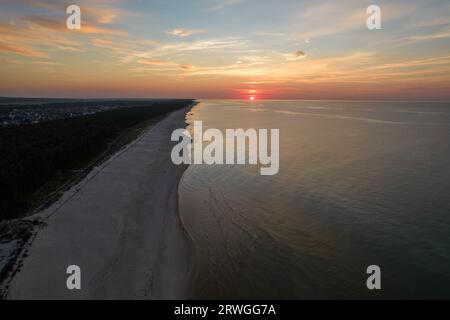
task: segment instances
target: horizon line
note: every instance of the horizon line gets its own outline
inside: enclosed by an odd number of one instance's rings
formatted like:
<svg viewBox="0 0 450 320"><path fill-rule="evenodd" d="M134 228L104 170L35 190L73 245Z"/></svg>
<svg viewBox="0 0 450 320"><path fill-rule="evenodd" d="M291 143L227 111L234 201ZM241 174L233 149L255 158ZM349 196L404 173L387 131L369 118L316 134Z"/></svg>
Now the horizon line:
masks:
<svg viewBox="0 0 450 320"><path fill-rule="evenodd" d="M246 101L249 99L245 98L196 98L188 97L184 98L166 97L144 97L146 98L138 97L101 97L89 98L85 97L81 98L67 97L55 97L35 96L31 97L15 96L0 96L0 99L37 99L60 100L223 100ZM299 99L285 98L269 99L259 98L252 102L261 101L340 101L359 102L357 101L366 102L426 102L443 102L450 103L450 99L448 100L436 99L401 99L403 98L395 99L350 99L346 98L340 99Z"/></svg>
<svg viewBox="0 0 450 320"><path fill-rule="evenodd" d="M60 100L193 100L197 101L202 100L223 100L246 101L250 100L246 98L187 98L163 97L144 97L146 98L139 97L101 97L89 98L85 97L81 98L67 97L51 97L35 96L31 97L9 96L0 96L0 99L37 99ZM450 99L448 100L436 99L413 99L413 100L398 98L400 99L349 99L342 98L344 99L306 99L278 98L276 99L257 99L251 102L264 101L336 101L359 102L435 102L450 103Z"/></svg>

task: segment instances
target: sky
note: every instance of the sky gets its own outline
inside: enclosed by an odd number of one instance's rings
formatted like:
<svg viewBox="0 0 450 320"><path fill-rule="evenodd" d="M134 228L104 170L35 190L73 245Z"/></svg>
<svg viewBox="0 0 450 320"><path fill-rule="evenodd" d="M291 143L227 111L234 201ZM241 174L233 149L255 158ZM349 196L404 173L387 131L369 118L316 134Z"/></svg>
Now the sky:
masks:
<svg viewBox="0 0 450 320"><path fill-rule="evenodd" d="M211 98L256 99L301 99L450 100L450 0L349 1L253 0L90 0L51 1L35 0L2 0L0 14L0 96L98 98L126 97L131 98ZM81 30L69 30L66 25L66 7L77 4L81 9ZM369 30L366 25L368 5L377 4L381 9L381 30Z"/></svg>

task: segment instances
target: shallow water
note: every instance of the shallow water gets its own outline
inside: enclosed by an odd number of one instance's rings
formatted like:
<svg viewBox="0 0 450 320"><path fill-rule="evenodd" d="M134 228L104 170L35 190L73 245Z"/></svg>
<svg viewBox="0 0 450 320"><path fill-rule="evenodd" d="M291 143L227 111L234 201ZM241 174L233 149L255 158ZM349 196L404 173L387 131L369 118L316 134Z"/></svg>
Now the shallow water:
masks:
<svg viewBox="0 0 450 320"><path fill-rule="evenodd" d="M258 166L238 165L190 165L180 182L180 203L181 215L198 249L198 274L195 284L195 298L450 298L450 104L433 102L250 101L206 100L194 107L187 121L202 120L204 128L280 128L280 172L273 176L260 176ZM374 292L366 289L366 267L373 264L380 265L382 274L382 290Z"/></svg>

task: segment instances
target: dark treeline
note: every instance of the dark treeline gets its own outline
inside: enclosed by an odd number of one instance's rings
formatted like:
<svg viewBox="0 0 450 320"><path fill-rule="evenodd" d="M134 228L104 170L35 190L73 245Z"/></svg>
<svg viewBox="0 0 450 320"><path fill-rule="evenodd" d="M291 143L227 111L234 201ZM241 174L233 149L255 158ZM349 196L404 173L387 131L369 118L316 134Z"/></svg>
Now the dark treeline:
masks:
<svg viewBox="0 0 450 320"><path fill-rule="evenodd" d="M113 140L126 129L134 126L139 123L191 104L192 100L169 100L167 101L157 101L148 106L133 107L103 112L77 118L58 120L36 124L0 128L0 220L14 218L24 213L30 206L30 200L33 194L60 171L79 169L104 151L108 143Z"/></svg>
<svg viewBox="0 0 450 320"><path fill-rule="evenodd" d="M68 107L66 108L79 107L86 107L99 105L106 106L134 107L141 106L148 106L157 103L167 103L169 100L164 99L121 99L90 99L92 100L84 99L48 99L28 98L30 99L22 98L0 98L0 108L35 108ZM176 100L170 100L171 101L178 101Z"/></svg>
<svg viewBox="0 0 450 320"><path fill-rule="evenodd" d="M141 106L148 105L154 102L160 102L169 101L166 99L119 99L115 98L107 99L75 99L53 98L32 98L10 97L0 97L0 106L10 106L14 107L21 106L31 106L35 105L42 106L66 106L69 104L76 104L77 106L101 104L102 105L112 105Z"/></svg>

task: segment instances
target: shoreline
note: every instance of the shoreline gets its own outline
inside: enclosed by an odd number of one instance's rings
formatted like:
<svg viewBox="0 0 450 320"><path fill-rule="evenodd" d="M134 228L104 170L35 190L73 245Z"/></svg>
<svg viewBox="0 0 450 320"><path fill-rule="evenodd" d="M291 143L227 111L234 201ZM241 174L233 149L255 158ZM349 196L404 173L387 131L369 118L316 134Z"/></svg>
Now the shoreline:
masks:
<svg viewBox="0 0 450 320"><path fill-rule="evenodd" d="M184 232L187 239L190 245L192 256L190 269L190 273L189 290L188 288L189 295L188 299L195 299L195 281L197 277L199 272L198 263L198 259L199 251L194 239L192 235L189 231L183 219L181 212L178 208L178 216ZM178 190L177 194L178 202L178 206L179 208L179 200L181 182L188 167L183 173L178 183Z"/></svg>
<svg viewBox="0 0 450 320"><path fill-rule="evenodd" d="M32 217L40 217L46 225L38 230L19 271L12 276L6 299L189 299L195 267L192 239L185 228L178 209L178 185L187 165L177 166L170 161L171 147L170 134L174 129L186 127L185 118L192 105L172 112L158 122L147 128L145 132L98 167L94 168L82 181L73 186L57 201ZM66 268L71 264L80 265L82 290L67 290L66 285Z"/></svg>

